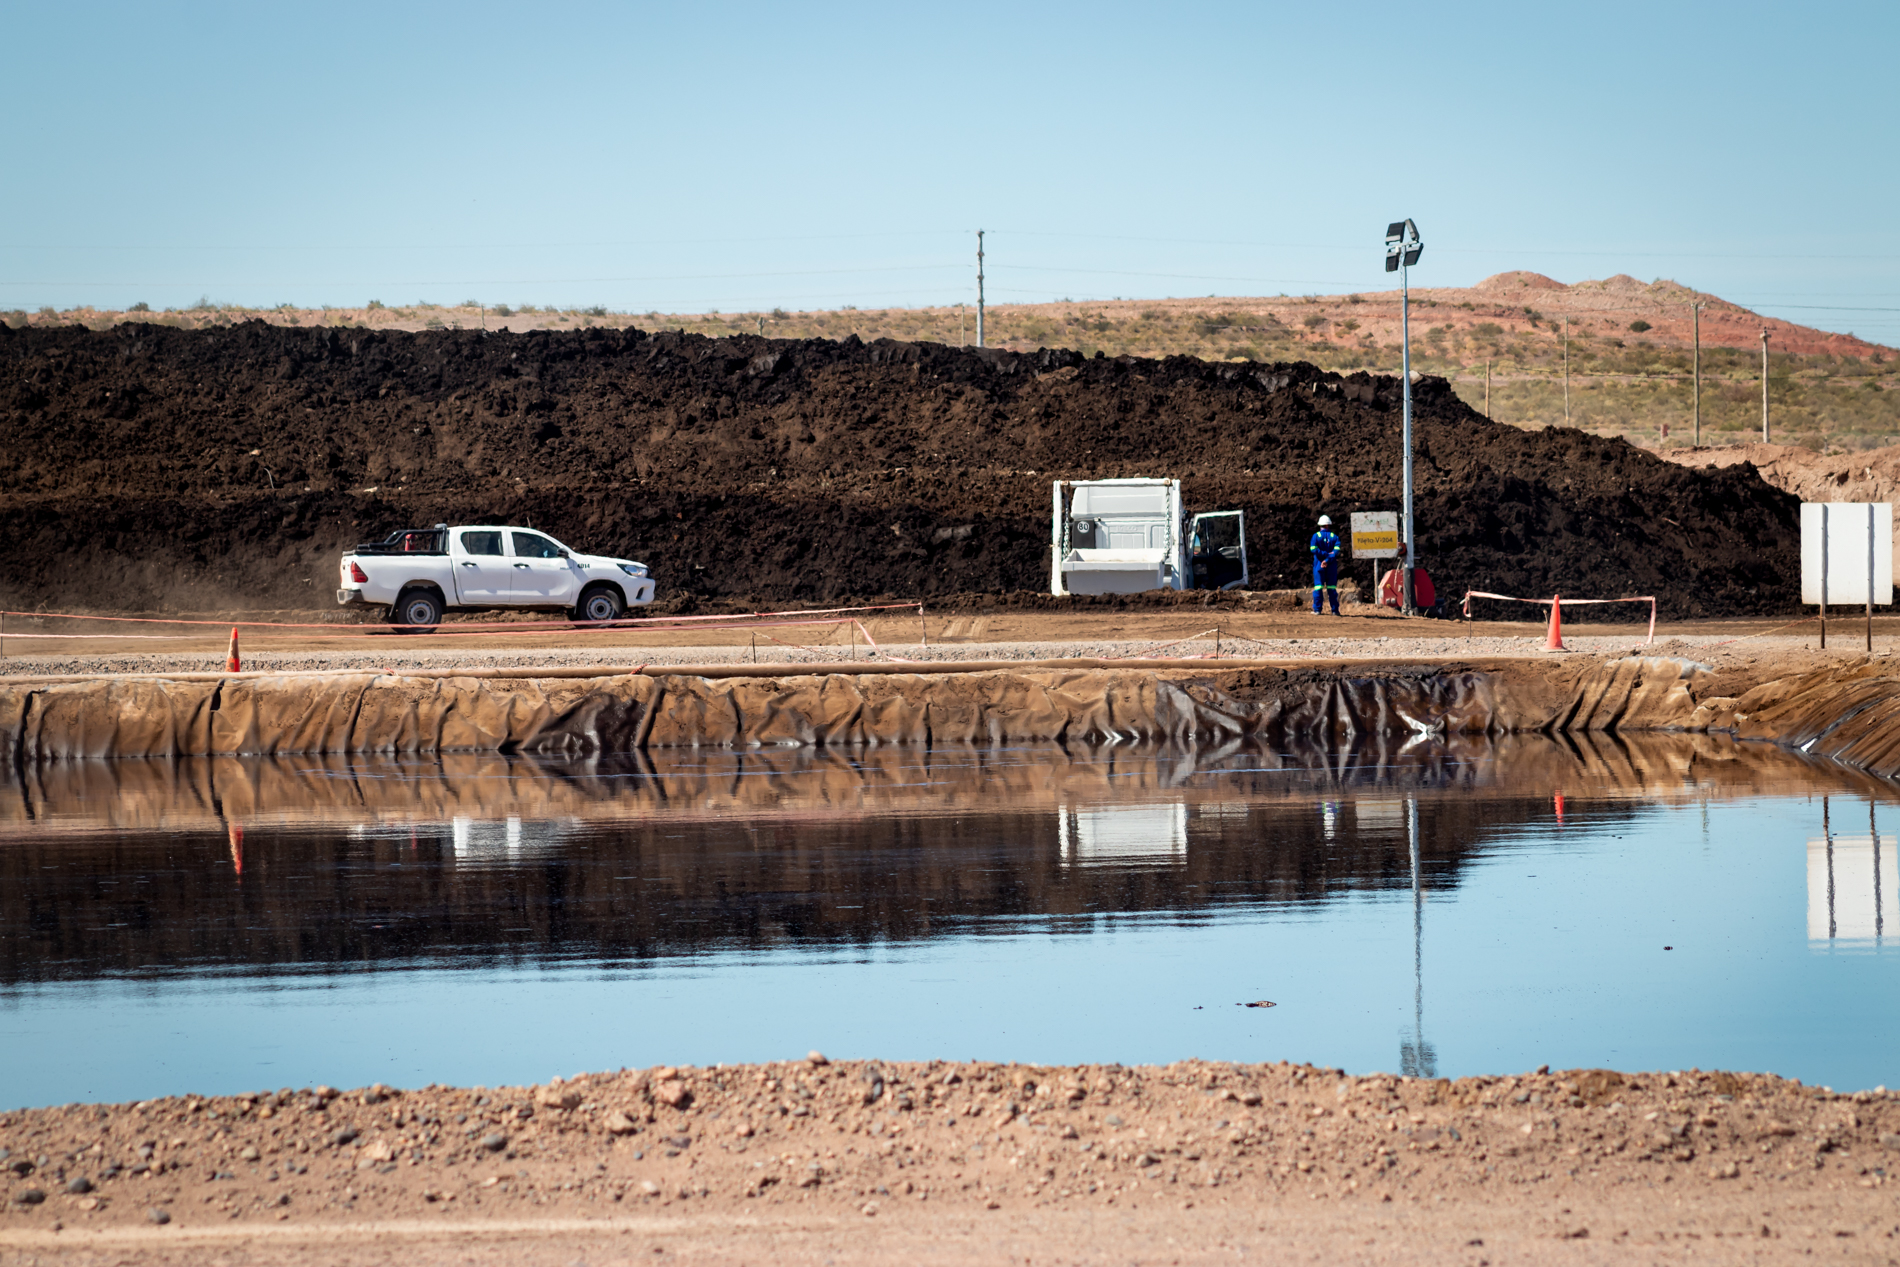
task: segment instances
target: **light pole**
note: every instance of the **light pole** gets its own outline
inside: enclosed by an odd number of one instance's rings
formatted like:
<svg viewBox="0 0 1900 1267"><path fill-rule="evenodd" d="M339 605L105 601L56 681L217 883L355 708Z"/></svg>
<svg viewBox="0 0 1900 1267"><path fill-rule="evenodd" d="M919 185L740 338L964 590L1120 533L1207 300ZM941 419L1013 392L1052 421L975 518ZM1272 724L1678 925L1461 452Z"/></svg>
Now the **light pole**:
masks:
<svg viewBox="0 0 1900 1267"><path fill-rule="evenodd" d="M1406 616L1416 615L1413 579L1415 563L1415 541L1413 463L1412 387L1409 357L1409 281L1406 269L1417 263L1422 252L1422 241L1412 220L1389 224L1386 239L1385 270L1401 272L1402 306L1402 336L1403 532L1406 552L1402 576L1402 611Z"/></svg>
<svg viewBox="0 0 1900 1267"><path fill-rule="evenodd" d="M984 274L983 264L984 258L983 240L986 231L978 230L977 235L978 240L977 261L977 281L978 287L976 325L976 346L980 348L985 347L985 325Z"/></svg>

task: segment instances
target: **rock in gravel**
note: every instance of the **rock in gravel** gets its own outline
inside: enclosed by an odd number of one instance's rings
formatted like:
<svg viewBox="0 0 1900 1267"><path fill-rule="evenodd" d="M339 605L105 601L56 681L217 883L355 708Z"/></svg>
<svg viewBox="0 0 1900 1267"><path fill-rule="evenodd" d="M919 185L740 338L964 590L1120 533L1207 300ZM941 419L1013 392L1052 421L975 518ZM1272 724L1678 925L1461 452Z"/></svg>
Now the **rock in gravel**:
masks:
<svg viewBox="0 0 1900 1267"><path fill-rule="evenodd" d="M583 1098L579 1090L568 1086L548 1085L537 1089L534 1096L535 1105L563 1110L572 1110L581 1104Z"/></svg>
<svg viewBox="0 0 1900 1267"><path fill-rule="evenodd" d="M15 1193L13 1197L14 1203L22 1205L38 1205L45 1201L46 1195L43 1190L36 1188L26 1188Z"/></svg>
<svg viewBox="0 0 1900 1267"><path fill-rule="evenodd" d="M338 1129L331 1134L330 1141L334 1146L341 1147L353 1142L358 1136L358 1132L354 1128L344 1127Z"/></svg>
<svg viewBox="0 0 1900 1267"><path fill-rule="evenodd" d="M66 1184L66 1191L71 1194L82 1195L92 1192L93 1185L88 1177L81 1175L73 1178Z"/></svg>
<svg viewBox="0 0 1900 1267"><path fill-rule="evenodd" d="M610 1134L617 1135L625 1135L634 1133L639 1130L639 1125L624 1113L618 1110L609 1113L602 1121L603 1128Z"/></svg>
<svg viewBox="0 0 1900 1267"><path fill-rule="evenodd" d="M491 1152L498 1152L507 1147L509 1137L500 1133L492 1133L483 1137L480 1142L480 1146L484 1149Z"/></svg>
<svg viewBox="0 0 1900 1267"><path fill-rule="evenodd" d="M260 1152L255 1146L247 1145L238 1153L241 1160L254 1162L260 1159Z"/></svg>
<svg viewBox="0 0 1900 1267"><path fill-rule="evenodd" d="M648 1196L653 1196L658 1195L661 1191L660 1185L655 1181L649 1179L641 1182L640 1187L641 1191Z"/></svg>
<svg viewBox="0 0 1900 1267"><path fill-rule="evenodd" d="M146 1217L148 1221L156 1225L166 1225L172 1220L169 1212L159 1207L153 1207L148 1209Z"/></svg>
<svg viewBox="0 0 1900 1267"><path fill-rule="evenodd" d="M693 1097L691 1090L682 1081L666 1081L660 1083L654 1092L655 1098L669 1107L680 1109L689 1106Z"/></svg>

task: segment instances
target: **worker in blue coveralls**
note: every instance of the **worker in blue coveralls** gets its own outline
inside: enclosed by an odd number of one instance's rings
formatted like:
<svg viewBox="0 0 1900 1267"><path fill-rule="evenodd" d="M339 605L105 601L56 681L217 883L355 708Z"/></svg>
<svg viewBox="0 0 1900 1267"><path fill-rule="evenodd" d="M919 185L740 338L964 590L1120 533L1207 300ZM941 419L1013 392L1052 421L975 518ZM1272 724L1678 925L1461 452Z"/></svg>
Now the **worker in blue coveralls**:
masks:
<svg viewBox="0 0 1900 1267"><path fill-rule="evenodd" d="M1318 527L1308 543L1313 565L1313 614L1321 614L1323 600L1330 598L1332 615L1340 615L1338 591L1338 558L1341 545L1340 539L1332 530L1330 516L1323 515L1318 518Z"/></svg>

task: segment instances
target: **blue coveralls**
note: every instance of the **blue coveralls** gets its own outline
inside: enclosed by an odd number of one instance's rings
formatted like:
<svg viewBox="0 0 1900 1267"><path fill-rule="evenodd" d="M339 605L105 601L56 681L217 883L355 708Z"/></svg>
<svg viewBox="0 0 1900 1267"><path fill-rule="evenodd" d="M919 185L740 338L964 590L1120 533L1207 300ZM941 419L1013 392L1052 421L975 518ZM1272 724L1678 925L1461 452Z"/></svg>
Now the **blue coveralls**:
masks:
<svg viewBox="0 0 1900 1267"><path fill-rule="evenodd" d="M1341 543L1339 537L1328 527L1322 527L1310 538L1309 547L1313 561L1313 614L1322 614L1323 599L1330 598L1332 614L1339 615L1338 578L1338 555Z"/></svg>

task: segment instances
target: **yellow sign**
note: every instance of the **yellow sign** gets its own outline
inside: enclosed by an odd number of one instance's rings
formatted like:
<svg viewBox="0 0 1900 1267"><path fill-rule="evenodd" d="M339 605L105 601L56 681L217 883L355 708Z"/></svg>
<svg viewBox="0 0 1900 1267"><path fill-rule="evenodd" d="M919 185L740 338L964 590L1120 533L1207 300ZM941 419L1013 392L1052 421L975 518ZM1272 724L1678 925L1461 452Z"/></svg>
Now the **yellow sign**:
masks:
<svg viewBox="0 0 1900 1267"><path fill-rule="evenodd" d="M1399 554L1399 536L1396 512L1358 512L1351 515L1351 553L1354 558L1394 558Z"/></svg>

